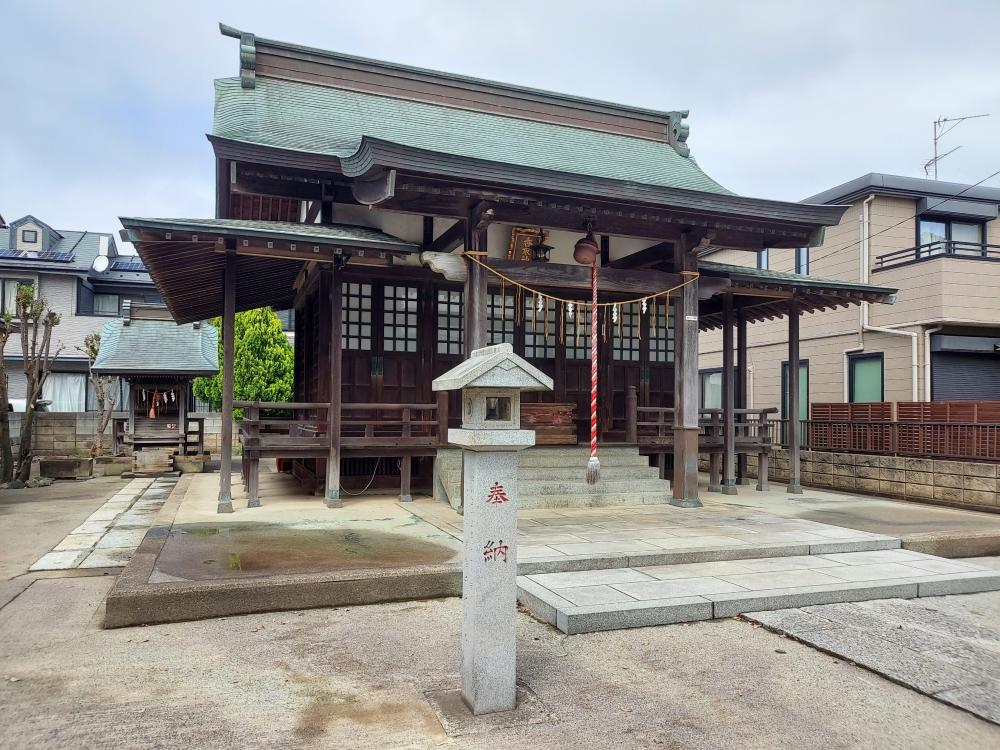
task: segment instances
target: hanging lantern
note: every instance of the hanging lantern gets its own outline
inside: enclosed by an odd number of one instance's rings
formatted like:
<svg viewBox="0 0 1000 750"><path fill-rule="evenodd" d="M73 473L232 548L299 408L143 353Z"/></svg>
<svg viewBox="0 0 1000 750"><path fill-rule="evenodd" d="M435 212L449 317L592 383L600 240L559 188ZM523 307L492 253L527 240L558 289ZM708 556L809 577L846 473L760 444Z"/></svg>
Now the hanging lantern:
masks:
<svg viewBox="0 0 1000 750"><path fill-rule="evenodd" d="M589 266L593 265L598 257L600 248L594 236L590 222L587 223L587 234L576 242L574 248L574 260L582 265Z"/></svg>
<svg viewBox="0 0 1000 750"><path fill-rule="evenodd" d="M543 229L539 227L538 232L538 237L535 243L531 246L532 262L548 262L550 259L550 252L554 247L544 243L545 233Z"/></svg>

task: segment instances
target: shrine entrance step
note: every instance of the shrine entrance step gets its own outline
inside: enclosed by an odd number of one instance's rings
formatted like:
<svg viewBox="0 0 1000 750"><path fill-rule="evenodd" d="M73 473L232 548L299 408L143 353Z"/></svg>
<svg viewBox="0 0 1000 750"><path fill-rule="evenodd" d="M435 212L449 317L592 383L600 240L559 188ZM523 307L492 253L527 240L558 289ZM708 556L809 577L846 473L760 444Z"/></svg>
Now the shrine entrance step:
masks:
<svg viewBox="0 0 1000 750"><path fill-rule="evenodd" d="M901 599L1000 590L1000 571L903 549L888 549L872 551L724 560L699 563L610 568L518 576L518 600L537 618L571 634L723 618L745 613L826 604L896 598Z"/></svg>
<svg viewBox="0 0 1000 750"><path fill-rule="evenodd" d="M658 470L650 466L648 457L641 455L636 447L616 446L602 448L600 452L601 479L596 485L587 485L585 477L589 448L575 446L541 446L526 450L519 455L518 474L518 509L553 508L574 508L661 504L669 503L671 493L669 481L659 479ZM456 449L440 449L435 460L435 497L458 508L461 495L461 452Z"/></svg>

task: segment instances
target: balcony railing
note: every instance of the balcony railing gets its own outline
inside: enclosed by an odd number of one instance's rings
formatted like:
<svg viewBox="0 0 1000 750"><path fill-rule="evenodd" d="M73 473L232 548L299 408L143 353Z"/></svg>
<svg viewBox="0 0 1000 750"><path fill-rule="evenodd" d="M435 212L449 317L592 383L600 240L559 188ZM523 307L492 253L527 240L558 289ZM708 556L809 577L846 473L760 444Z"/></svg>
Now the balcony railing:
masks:
<svg viewBox="0 0 1000 750"><path fill-rule="evenodd" d="M874 270L881 270L943 257L954 257L966 259L1000 261L1000 245L996 245L956 241L937 241L881 255L875 258Z"/></svg>

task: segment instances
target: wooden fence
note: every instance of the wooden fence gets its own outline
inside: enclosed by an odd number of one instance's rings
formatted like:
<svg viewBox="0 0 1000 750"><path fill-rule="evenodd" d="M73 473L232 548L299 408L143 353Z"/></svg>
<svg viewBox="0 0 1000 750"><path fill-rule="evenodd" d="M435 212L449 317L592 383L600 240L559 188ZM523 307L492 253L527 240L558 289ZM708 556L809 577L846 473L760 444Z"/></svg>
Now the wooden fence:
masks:
<svg viewBox="0 0 1000 750"><path fill-rule="evenodd" d="M865 404L839 404L817 403L810 405L810 420L803 420L803 447L807 449L939 458L1000 460L1000 401L942 401L938 402L888 402Z"/></svg>

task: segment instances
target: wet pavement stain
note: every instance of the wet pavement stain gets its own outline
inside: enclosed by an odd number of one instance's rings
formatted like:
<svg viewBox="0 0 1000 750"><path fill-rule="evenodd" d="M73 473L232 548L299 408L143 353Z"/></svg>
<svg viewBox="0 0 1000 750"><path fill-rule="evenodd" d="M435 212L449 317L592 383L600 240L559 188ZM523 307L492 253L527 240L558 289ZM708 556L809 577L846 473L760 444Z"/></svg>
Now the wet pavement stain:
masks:
<svg viewBox="0 0 1000 750"><path fill-rule="evenodd" d="M401 568L458 561L460 554L458 549L433 542L423 537L359 528L313 529L294 529L276 525L234 524L227 526L177 526L172 529L157 559L157 572L188 580L199 580L294 573L304 573L366 568Z"/></svg>

